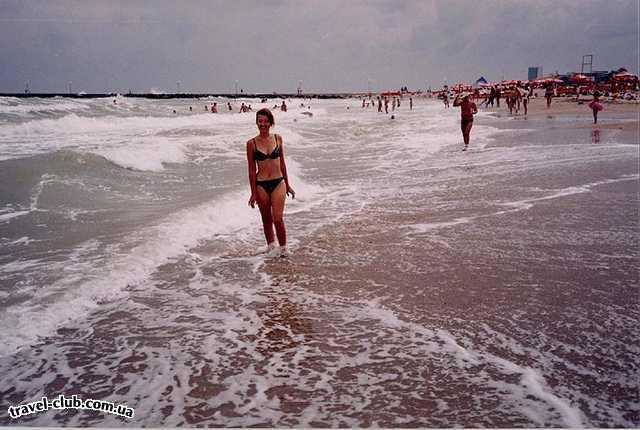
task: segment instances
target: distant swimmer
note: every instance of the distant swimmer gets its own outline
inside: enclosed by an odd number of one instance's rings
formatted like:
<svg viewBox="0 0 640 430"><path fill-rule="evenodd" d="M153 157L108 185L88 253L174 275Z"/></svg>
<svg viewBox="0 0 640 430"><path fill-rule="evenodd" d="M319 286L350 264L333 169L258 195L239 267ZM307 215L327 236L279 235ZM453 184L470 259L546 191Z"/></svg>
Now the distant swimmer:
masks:
<svg viewBox="0 0 640 430"><path fill-rule="evenodd" d="M285 112L287 111L287 107L284 100L283 100L280 108L281 110L281 111Z"/></svg>
<svg viewBox="0 0 640 430"><path fill-rule="evenodd" d="M211 113L218 113L217 104L218 103L214 103L211 107Z"/></svg>
<svg viewBox="0 0 640 430"><path fill-rule="evenodd" d="M413 108L413 101L412 97L409 98L409 102L410 110L414 109Z"/></svg>
<svg viewBox="0 0 640 430"><path fill-rule="evenodd" d="M273 115L269 109L263 108L256 112L256 124L260 133L246 143L246 147L251 195L248 203L253 209L258 203L263 225L263 229L267 244L265 251L269 252L275 249L274 225L278 242L280 246L280 256L288 256L286 230L284 220L284 208L287 195L295 199L295 192L289 183L285 161L284 148L282 137L276 134L270 134L270 129L275 123Z"/></svg>
<svg viewBox="0 0 640 430"><path fill-rule="evenodd" d="M461 129L464 141L464 145L463 151L466 151L470 142L470 133L473 123L473 117L478 111L476 105L470 99L470 93L464 92L454 98L454 104L452 105L461 107Z"/></svg>
<svg viewBox="0 0 640 430"><path fill-rule="evenodd" d="M232 111L233 110L232 106L230 102L227 103L228 109L230 111Z"/></svg>

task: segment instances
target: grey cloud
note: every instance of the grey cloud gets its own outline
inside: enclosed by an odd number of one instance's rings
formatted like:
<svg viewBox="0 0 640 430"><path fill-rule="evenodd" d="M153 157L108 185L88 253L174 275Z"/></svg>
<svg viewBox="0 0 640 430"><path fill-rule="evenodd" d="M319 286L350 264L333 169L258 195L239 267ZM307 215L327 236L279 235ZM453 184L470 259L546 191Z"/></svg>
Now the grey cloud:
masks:
<svg viewBox="0 0 640 430"><path fill-rule="evenodd" d="M440 85L445 77L450 81L472 81L481 74L491 79L526 77L526 67L541 64L546 72L576 70L582 54L593 53L596 68L605 69L624 66L637 73L638 55L638 14L636 1L462 1L458 0L352 1L323 0L223 1L64 1L7 0L0 2L0 45L4 63L0 73L0 91L20 91L27 79L34 90L61 91L68 80L74 81L74 88L88 91L125 90L146 91L153 87L173 91L180 80L182 89L197 91L230 91L236 81L249 91L294 91L300 79L309 91L342 91L366 89L369 79L375 89L396 88L405 84L413 88Z"/></svg>

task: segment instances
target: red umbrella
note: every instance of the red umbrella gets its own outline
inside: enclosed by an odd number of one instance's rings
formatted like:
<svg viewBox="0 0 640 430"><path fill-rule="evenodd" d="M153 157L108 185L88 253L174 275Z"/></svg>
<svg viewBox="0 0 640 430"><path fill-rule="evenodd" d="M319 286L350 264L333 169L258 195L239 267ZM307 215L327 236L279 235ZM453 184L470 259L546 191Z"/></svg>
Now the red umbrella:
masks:
<svg viewBox="0 0 640 430"><path fill-rule="evenodd" d="M638 80L638 77L628 72L620 72L622 73L615 74L613 77L614 80L623 81L634 81Z"/></svg>
<svg viewBox="0 0 640 430"><path fill-rule="evenodd" d="M570 79L575 82L589 82L593 81L593 78L580 74L574 74Z"/></svg>

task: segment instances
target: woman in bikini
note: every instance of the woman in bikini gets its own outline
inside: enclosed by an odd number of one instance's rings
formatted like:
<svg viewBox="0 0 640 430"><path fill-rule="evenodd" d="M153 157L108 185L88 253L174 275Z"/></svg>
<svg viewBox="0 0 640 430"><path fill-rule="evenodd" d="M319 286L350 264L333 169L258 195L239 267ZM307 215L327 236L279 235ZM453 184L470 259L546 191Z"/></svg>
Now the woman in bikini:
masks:
<svg viewBox="0 0 640 430"><path fill-rule="evenodd" d="M286 196L290 195L295 199L295 193L289 184L285 162L283 141L281 136L269 133L270 129L274 124L274 117L269 109L263 108L256 113L256 123L259 131L258 135L247 142L246 146L251 194L249 204L253 209L257 203L260 211L267 245L266 251L269 252L275 248L274 226L281 252L281 256L287 256L286 239L286 231L283 216Z"/></svg>

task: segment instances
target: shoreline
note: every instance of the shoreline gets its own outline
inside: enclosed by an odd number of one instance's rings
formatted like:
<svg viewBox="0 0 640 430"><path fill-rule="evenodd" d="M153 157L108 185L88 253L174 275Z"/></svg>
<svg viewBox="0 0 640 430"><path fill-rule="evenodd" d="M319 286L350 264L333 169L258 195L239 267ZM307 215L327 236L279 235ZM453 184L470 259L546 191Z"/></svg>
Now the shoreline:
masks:
<svg viewBox="0 0 640 430"><path fill-rule="evenodd" d="M57 97L68 98L103 98L120 96L125 97L157 99L189 99L193 98L197 99L210 97L235 99L242 98L262 98L271 99L294 98L337 99L346 99L350 98L361 97L368 93L350 92L304 93L303 94L291 93L281 93L273 92L271 93L241 93L237 94L233 93L163 93L159 94L147 93L88 93L84 94L74 93L0 93L0 97L29 98L53 98Z"/></svg>
<svg viewBox="0 0 640 430"><path fill-rule="evenodd" d="M549 109L546 108L546 100L542 97L530 100L526 117L522 112L510 115L506 106L480 109L480 112L490 113L484 118L490 118L493 125L501 129L516 129L527 128L531 126L530 121L536 122L536 129L543 127L539 123L547 120L550 129L562 129L571 130L590 129L594 131L601 129L608 130L619 130L627 134L636 136L635 142L639 142L640 130L640 105L636 102L621 101L613 102L605 102L605 109L598 114L598 123L594 125L592 114L586 103L580 104L572 99L555 99Z"/></svg>

